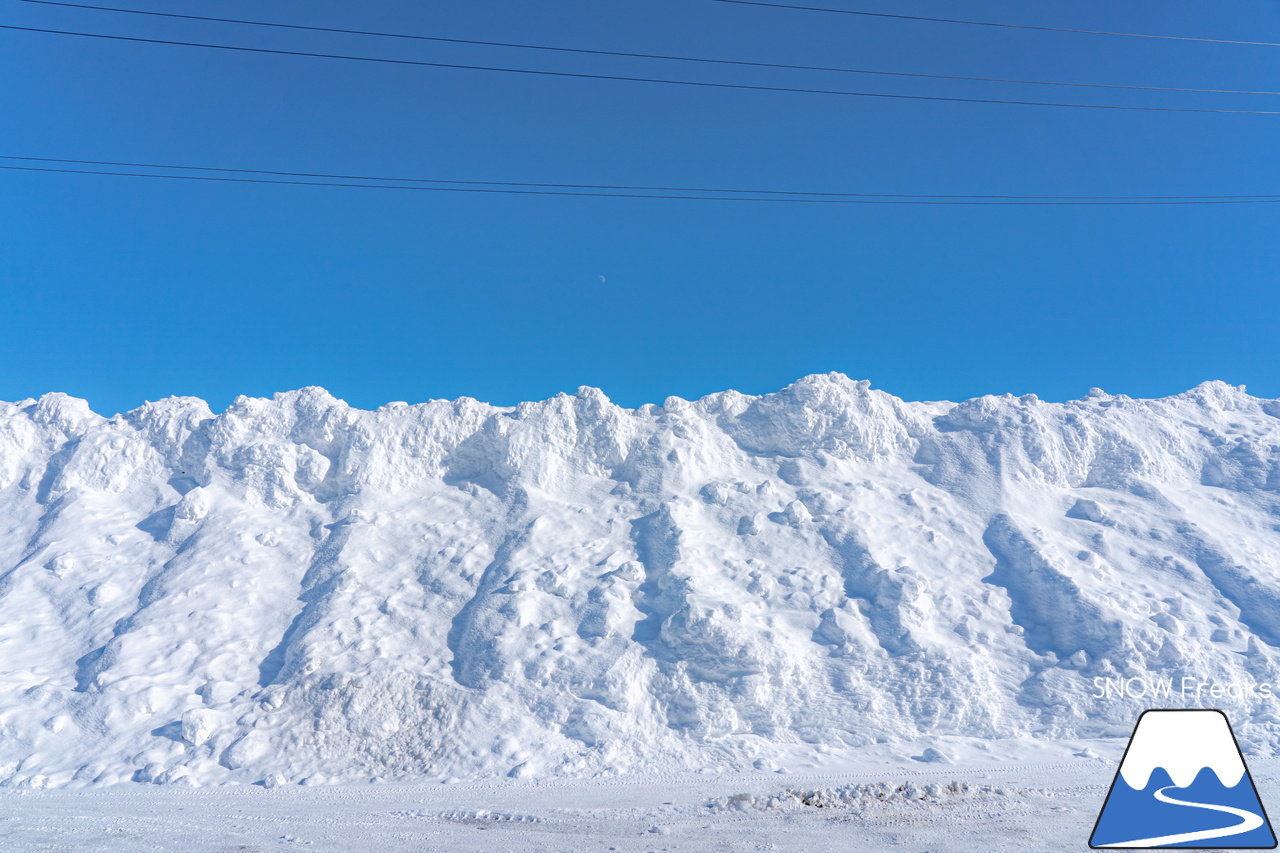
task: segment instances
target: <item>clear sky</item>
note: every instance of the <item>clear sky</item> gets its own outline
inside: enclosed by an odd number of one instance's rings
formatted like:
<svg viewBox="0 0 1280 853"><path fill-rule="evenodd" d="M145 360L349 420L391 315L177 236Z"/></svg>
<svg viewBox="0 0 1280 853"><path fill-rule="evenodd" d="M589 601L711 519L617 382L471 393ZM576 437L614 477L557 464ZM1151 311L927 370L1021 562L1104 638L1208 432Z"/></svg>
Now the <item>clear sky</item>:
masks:
<svg viewBox="0 0 1280 853"><path fill-rule="evenodd" d="M624 406L727 389L768 393L809 372L840 371L908 399L953 399L1008 392L1066 400L1097 386L1113 393L1160 397L1214 378L1280 397L1280 205L1003 207L798 205L412 192L216 183L0 171L0 400L65 390L108 414L172 394L203 396L218 410L235 398L319 384L357 406L465 395L504 405L595 384ZM1280 116L1111 111L859 98L558 78L240 53L0 30L0 154L449 179L895 193L1058 195L1280 194ZM342 3L325 0L137 0L138 8L485 40L898 71L1195 88L1280 89L1280 48L1124 38L794 12L699 0L496 0ZM567 55L145 18L0 0L0 24L446 62L772 85L973 97L1274 110L1280 96L1180 94L884 78ZM1099 0L1035 5L1005 0L825 0L815 5L1067 27L1280 42L1280 4L1273 0Z"/></svg>

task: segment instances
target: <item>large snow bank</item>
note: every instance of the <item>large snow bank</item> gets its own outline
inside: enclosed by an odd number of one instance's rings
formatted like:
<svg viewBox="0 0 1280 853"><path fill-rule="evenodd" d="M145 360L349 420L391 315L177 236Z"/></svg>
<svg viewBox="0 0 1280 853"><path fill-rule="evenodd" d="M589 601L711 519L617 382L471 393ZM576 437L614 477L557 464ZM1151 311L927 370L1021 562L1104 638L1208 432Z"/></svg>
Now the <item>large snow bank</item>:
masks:
<svg viewBox="0 0 1280 853"><path fill-rule="evenodd" d="M594 389L505 409L465 399L358 411L316 388L237 402L215 417L201 400L173 397L108 420L60 393L0 406L0 782L32 786L132 780L192 784L596 773L645 768L743 767L810 744L813 750L941 736L1063 738L1127 733L1139 709L1182 701L1095 697L1095 678L1190 678L1224 684L1280 683L1280 405L1216 381L1164 400L1137 400L1098 392L1062 405L1005 395L954 403L909 403L833 373L807 377L778 393L754 398L732 392L623 410ZM1220 697L1246 747L1280 746L1275 698Z"/></svg>

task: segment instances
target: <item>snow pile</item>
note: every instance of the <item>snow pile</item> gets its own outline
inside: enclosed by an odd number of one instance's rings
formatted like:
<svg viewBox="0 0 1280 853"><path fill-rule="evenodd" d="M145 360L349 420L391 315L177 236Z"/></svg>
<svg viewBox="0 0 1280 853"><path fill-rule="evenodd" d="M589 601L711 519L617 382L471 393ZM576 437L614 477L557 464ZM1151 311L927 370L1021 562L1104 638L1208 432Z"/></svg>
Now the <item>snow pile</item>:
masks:
<svg viewBox="0 0 1280 853"><path fill-rule="evenodd" d="M954 781L948 783L932 782L917 784L909 780L899 785L885 782L817 789L800 789L790 788L776 794L764 796L744 793L712 799L706 806L713 812L759 810L791 810L807 808L828 809L864 809L869 806L918 804L937 805L967 800L1001 797L1025 797L1029 792L1000 786Z"/></svg>
<svg viewBox="0 0 1280 853"><path fill-rule="evenodd" d="M744 768L788 754L937 737L1086 737L1127 734L1141 708L1204 705L1226 708L1245 747L1280 746L1276 698L1238 688L1232 696L1097 697L1096 680L1280 686L1280 404L1215 381L1162 401L1102 394L1062 404L1005 396L950 403L909 403L834 373L808 377L777 393L755 398L732 392L623 410L595 389L504 409L465 399L357 411L316 388L237 402L216 417L201 400L174 397L109 419L60 394L0 406L0 782L30 786L117 782L315 784L345 780L574 775L648 769Z"/></svg>

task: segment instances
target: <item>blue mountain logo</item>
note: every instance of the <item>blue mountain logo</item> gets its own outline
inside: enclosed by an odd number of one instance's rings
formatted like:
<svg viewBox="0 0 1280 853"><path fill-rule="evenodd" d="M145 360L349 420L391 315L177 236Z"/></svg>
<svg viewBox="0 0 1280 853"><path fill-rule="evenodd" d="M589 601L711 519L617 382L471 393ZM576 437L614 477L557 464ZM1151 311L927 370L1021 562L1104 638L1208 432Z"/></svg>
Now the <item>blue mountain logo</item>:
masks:
<svg viewBox="0 0 1280 853"><path fill-rule="evenodd" d="M1092 849L1160 848L1275 849L1277 842L1226 715L1216 710L1148 710L1140 716L1089 842Z"/></svg>

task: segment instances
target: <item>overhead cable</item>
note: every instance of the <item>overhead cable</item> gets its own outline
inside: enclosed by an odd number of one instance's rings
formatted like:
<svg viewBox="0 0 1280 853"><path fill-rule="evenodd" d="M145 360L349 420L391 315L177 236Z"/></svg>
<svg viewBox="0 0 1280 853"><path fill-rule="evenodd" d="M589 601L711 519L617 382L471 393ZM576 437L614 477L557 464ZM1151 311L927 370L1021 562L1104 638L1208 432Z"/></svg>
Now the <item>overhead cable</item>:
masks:
<svg viewBox="0 0 1280 853"><path fill-rule="evenodd" d="M153 169L215 172L283 177L318 178L347 181L364 181L563 189L612 190L655 192L706 193L833 197L994 199L1013 200L1165 200L1271 199L1280 198L1280 194L1234 195L1225 194L1184 196L1069 196L1023 195L863 193L819 191L661 186L493 181L393 176L379 176L183 165L6 155L0 155L0 160Z"/></svg>
<svg viewBox="0 0 1280 853"><path fill-rule="evenodd" d="M763 0L714 0L714 2L800 11L831 13L870 17L1003 28L1093 35L1114 36L1134 38L1237 45L1280 47L1280 43L1257 41L1222 39L1072 28L922 16L880 12L776 3Z"/></svg>
<svg viewBox="0 0 1280 853"><path fill-rule="evenodd" d="M1280 115L1280 110L1258 110L1099 104L886 93L683 80L574 72L362 56L231 45L19 26L0 24L0 29L16 31L152 44L202 48L237 52L318 58L409 66L471 70L566 78L620 81L707 88L901 100L1034 106L1122 111L1259 115Z"/></svg>
<svg viewBox="0 0 1280 853"><path fill-rule="evenodd" d="M306 31L477 46L510 48L574 54L776 69L929 79L1069 87L1213 94L1280 95L1280 91L1223 89L1115 84L938 74L796 64L630 52L480 40L274 22L123 8L47 0L19 0L23 2L50 6L167 18Z"/></svg>
<svg viewBox="0 0 1280 853"><path fill-rule="evenodd" d="M0 170L49 173L276 185L494 194L671 200L830 204L879 204L1001 206L1106 206L1143 205L1264 204L1280 203L1280 196L1057 197L1047 196L953 196L846 194L785 194L775 191L667 189L637 187L633 192L621 192L612 187L591 185L524 184L491 182L469 182L470 186L422 185L422 179L416 184L400 183L405 179L384 179L364 178L345 180L340 176L315 175L335 178L328 181L210 175L193 175L0 164ZM305 173L279 173L266 171L153 166L146 168L202 169L240 174L301 175ZM49 158L4 158L48 162ZM351 180L380 181L376 183L355 183ZM756 193L752 195L728 195L724 193ZM54 161L92 163L98 161ZM540 187L566 187L562 189L545 189Z"/></svg>

